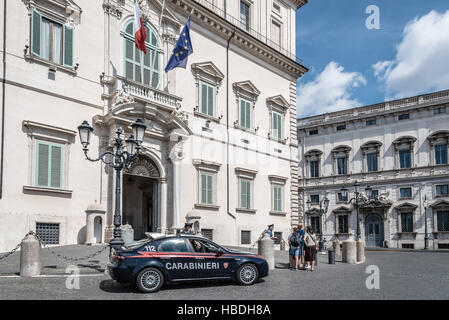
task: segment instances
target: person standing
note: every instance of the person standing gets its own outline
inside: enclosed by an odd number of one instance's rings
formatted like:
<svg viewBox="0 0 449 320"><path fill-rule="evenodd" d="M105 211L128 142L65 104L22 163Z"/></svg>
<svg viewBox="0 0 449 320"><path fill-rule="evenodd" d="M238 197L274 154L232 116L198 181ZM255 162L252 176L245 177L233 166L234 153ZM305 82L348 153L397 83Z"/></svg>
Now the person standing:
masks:
<svg viewBox="0 0 449 320"><path fill-rule="evenodd" d="M303 228L302 224L298 224L298 233L300 241L299 254L300 252L300 264L302 269L304 269L305 265L304 257L305 251L305 243L304 239L305 235L305 232Z"/></svg>
<svg viewBox="0 0 449 320"><path fill-rule="evenodd" d="M194 234L194 231L192 229L193 224L191 223L185 223L184 230L180 233L185 234Z"/></svg>
<svg viewBox="0 0 449 320"><path fill-rule="evenodd" d="M277 236L276 238L273 234L274 224L270 224L272 225L269 225L267 231L266 229L265 233L269 233L268 234L272 240L277 240Z"/></svg>
<svg viewBox="0 0 449 320"><path fill-rule="evenodd" d="M288 239L289 247L290 245L289 252L289 268L291 269L298 270L299 268L300 248L301 244L301 240L300 240L297 227L294 227L293 230Z"/></svg>
<svg viewBox="0 0 449 320"><path fill-rule="evenodd" d="M310 266L312 273L314 270L315 260L317 248L317 239L315 234L313 230L309 225L306 229L305 236L305 262L307 266L304 268L308 269Z"/></svg>

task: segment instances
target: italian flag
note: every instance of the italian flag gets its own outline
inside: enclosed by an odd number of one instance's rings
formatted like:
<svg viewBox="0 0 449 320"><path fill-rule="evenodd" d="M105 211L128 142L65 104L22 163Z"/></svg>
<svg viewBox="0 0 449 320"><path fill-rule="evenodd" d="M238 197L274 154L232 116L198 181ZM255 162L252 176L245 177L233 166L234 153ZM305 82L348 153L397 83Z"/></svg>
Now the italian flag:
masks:
<svg viewBox="0 0 449 320"><path fill-rule="evenodd" d="M134 22L135 38L135 42L136 48L137 48L147 54L146 46L145 45L145 41L147 36L144 25L143 21L137 1L135 0L134 3Z"/></svg>

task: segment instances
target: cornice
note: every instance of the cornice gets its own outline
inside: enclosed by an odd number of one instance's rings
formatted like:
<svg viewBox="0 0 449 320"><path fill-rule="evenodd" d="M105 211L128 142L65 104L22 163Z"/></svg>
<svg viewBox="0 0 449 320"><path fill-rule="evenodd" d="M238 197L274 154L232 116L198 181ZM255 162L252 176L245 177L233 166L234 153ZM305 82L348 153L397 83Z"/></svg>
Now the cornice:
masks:
<svg viewBox="0 0 449 320"><path fill-rule="evenodd" d="M183 14L189 15L194 8L192 16L192 22L202 25L208 30L227 40L234 34L234 38L230 41L235 45L253 54L254 56L267 62L297 79L303 76L308 70L306 67L277 51L261 41L252 36L206 8L191 0L170 0L170 4L176 6L175 10L181 10Z"/></svg>

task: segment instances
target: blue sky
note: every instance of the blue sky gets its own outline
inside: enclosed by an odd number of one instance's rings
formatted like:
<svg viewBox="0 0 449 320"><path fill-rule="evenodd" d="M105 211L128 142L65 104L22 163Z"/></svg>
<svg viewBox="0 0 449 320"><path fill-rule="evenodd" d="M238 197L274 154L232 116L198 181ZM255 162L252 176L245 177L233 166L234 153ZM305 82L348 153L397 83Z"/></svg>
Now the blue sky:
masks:
<svg viewBox="0 0 449 320"><path fill-rule="evenodd" d="M309 3L297 11L297 55L310 70L298 83L298 117L372 104L396 98L406 97L437 90L449 89L449 0L443 0L322 0L309 0ZM380 11L380 30L370 30L366 28L365 22L369 15L364 12L369 5L376 5Z"/></svg>

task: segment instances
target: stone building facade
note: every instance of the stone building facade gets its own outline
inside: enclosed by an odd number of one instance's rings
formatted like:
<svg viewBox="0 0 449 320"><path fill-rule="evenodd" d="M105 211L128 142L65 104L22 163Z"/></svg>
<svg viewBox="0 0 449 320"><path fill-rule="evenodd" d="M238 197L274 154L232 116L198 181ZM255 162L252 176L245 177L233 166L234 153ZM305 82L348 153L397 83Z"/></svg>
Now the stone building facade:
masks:
<svg viewBox="0 0 449 320"><path fill-rule="evenodd" d="M190 220L207 236L223 245L251 245L270 222L285 239L292 223L299 222L298 170L298 143L296 137L296 82L307 70L295 56L295 13L307 0L271 0L265 1L239 0L138 0L147 31L147 54L143 58L134 46L133 0L25 0L8 2L0 10L4 62L1 66L2 80L0 238L0 252L13 248L28 230L35 230L53 244L73 244L86 242L86 220L92 221L90 241L101 242L110 240L115 202L114 172L103 164L86 162L76 128L85 119L95 128L89 152L91 158L112 147L112 138L119 127L129 136L132 124L139 117L147 126L141 156L122 177L122 222L133 227L136 238L144 237L145 232L172 232ZM191 13L191 38L194 50L185 69L179 68L167 73L163 71L186 20Z"/></svg>
<svg viewBox="0 0 449 320"><path fill-rule="evenodd" d="M355 195L354 183L358 182L361 202L359 219L361 236L368 246L384 246L394 248L424 248L427 234L429 249L447 249L449 245L449 196L448 192L449 178L448 150L449 144L449 90L424 95L320 115L298 119L298 138L300 146L300 190L305 200L303 206L305 222L320 232L327 241L352 239L356 236L357 228L356 208L351 200ZM326 197L329 201L327 212L320 215L320 204L324 210ZM345 187L349 191L349 195L344 191Z"/></svg>

